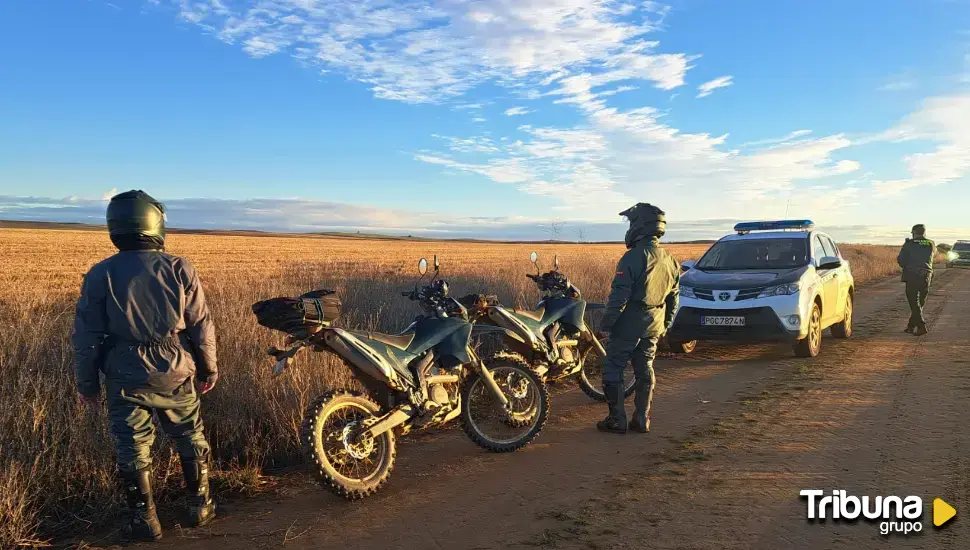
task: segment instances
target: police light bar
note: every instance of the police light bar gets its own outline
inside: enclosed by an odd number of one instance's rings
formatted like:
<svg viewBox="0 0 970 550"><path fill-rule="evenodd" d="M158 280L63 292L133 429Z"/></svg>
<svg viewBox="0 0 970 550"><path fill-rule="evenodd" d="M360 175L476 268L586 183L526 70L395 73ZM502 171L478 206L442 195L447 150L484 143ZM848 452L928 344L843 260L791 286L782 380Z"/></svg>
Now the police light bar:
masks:
<svg viewBox="0 0 970 550"><path fill-rule="evenodd" d="M783 220L781 221L773 221L745 222L736 224L734 230L740 234L745 234L754 231L782 231L787 230L806 231L810 230L814 227L814 223L810 220Z"/></svg>

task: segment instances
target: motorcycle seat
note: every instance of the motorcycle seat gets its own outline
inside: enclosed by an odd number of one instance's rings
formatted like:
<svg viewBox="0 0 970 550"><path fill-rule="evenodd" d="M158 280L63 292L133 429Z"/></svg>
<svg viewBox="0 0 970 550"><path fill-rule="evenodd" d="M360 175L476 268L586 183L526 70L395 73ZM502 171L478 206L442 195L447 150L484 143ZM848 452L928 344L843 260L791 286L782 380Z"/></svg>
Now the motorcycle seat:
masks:
<svg viewBox="0 0 970 550"><path fill-rule="evenodd" d="M393 335L378 333L368 333L367 337L373 340L383 343L401 350L407 350L413 341L415 336L414 332L397 335Z"/></svg>

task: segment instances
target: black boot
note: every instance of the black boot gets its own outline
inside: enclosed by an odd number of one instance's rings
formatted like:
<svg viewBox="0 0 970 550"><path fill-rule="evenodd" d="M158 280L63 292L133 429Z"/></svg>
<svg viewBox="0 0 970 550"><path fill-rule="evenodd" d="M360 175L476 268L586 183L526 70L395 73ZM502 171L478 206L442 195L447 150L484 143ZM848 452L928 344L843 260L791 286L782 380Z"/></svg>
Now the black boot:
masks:
<svg viewBox="0 0 970 550"><path fill-rule="evenodd" d="M909 326L902 332L909 334L913 334L915 329L914 327L910 326Z"/></svg>
<svg viewBox="0 0 970 550"><path fill-rule="evenodd" d="M648 433L650 430L650 411L652 402L653 388L653 384L651 380L643 380L637 379L635 386L635 410L634 415L628 426L629 430L641 433Z"/></svg>
<svg viewBox="0 0 970 550"><path fill-rule="evenodd" d="M208 478L208 470L207 457L180 457L186 486L187 509L186 513L188 525L192 527L198 527L208 524L215 516L216 506L211 497Z"/></svg>
<svg viewBox="0 0 970 550"><path fill-rule="evenodd" d="M158 519L152 495L150 472L148 468L131 472L120 472L121 480L127 501L128 509L123 527L124 536L131 540L148 542L159 541L162 537L162 529Z"/></svg>
<svg viewBox="0 0 970 550"><path fill-rule="evenodd" d="M928 331L925 325L921 325L917 327L913 333L914 336L922 336L928 334Z"/></svg>
<svg viewBox="0 0 970 550"><path fill-rule="evenodd" d="M627 430L626 419L626 415L624 405L624 394L623 389L620 384L604 384L604 392L609 409L609 414L605 419L597 423L597 429L600 431L619 434L625 434Z"/></svg>

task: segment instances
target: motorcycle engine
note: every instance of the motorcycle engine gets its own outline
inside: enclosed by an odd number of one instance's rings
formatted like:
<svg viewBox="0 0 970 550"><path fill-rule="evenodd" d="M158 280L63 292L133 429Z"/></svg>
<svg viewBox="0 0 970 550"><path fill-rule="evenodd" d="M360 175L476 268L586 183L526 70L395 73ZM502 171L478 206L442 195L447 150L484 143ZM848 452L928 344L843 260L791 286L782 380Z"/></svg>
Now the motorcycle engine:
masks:
<svg viewBox="0 0 970 550"><path fill-rule="evenodd" d="M442 384L435 384L429 388L430 395L430 399L435 402L444 407L449 405L450 399L448 392Z"/></svg>

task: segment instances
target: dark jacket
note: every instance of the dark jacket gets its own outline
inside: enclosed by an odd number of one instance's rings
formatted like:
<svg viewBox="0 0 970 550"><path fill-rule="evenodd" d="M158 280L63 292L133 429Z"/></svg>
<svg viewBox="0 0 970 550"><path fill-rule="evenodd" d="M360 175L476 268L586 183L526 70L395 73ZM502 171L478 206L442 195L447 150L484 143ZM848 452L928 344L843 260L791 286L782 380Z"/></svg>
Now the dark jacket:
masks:
<svg viewBox="0 0 970 550"><path fill-rule="evenodd" d="M925 239L907 239L904 244L898 256L897 261L899 265L903 270L902 281L907 282L929 282L932 278L936 253L936 246L933 240Z"/></svg>
<svg viewBox="0 0 970 550"><path fill-rule="evenodd" d="M638 338L662 335L670 324L679 302L680 265L669 252L660 247L657 237L640 238L623 256L618 263L602 324L604 330Z"/></svg>
<svg viewBox="0 0 970 550"><path fill-rule="evenodd" d="M193 266L184 259L154 250L131 250L121 252L95 265L85 277L76 310L73 336L78 389L83 395L96 396L100 391L99 371L126 389L159 392L172 391L197 373L200 380L214 383L217 377L215 326L208 310L200 281Z"/></svg>

